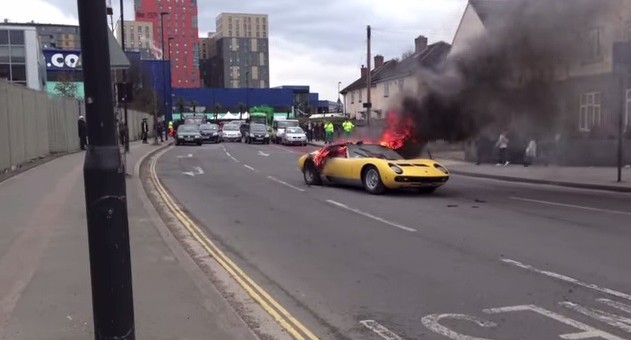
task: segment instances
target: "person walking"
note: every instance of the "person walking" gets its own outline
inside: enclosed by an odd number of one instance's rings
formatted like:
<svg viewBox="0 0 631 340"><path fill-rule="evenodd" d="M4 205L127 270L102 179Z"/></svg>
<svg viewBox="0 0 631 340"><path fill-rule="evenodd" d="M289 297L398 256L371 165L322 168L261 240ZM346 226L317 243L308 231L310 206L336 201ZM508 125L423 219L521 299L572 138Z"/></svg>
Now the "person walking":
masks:
<svg viewBox="0 0 631 340"><path fill-rule="evenodd" d="M158 122L157 127L157 133L159 137L161 143L164 142L164 124L160 122Z"/></svg>
<svg viewBox="0 0 631 340"><path fill-rule="evenodd" d="M508 166L510 163L507 158L507 152L508 148L509 140L507 136L507 132L503 131L500 135L497 141L496 146L499 150L499 156L497 166Z"/></svg>
<svg viewBox="0 0 631 340"><path fill-rule="evenodd" d="M333 139L334 129L335 131L334 125L329 121L325 124L324 128L325 132L325 143L331 144Z"/></svg>
<svg viewBox="0 0 631 340"><path fill-rule="evenodd" d="M534 159L536 158L537 154L537 144L534 138L530 138L530 140L525 150L524 161L524 167L528 167L530 165L534 163Z"/></svg>
<svg viewBox="0 0 631 340"><path fill-rule="evenodd" d="M354 125L351 121L347 119L347 120L343 122L342 127L344 131L345 137L350 137L355 126Z"/></svg>
<svg viewBox="0 0 631 340"><path fill-rule="evenodd" d="M87 141L87 124L85 120L84 116L80 116L78 120L78 132L80 143L80 147L81 151L86 149Z"/></svg>
<svg viewBox="0 0 631 340"><path fill-rule="evenodd" d="M147 118L143 118L142 121L141 125L141 129L142 143L147 144L148 142L148 136L149 128L147 120Z"/></svg>

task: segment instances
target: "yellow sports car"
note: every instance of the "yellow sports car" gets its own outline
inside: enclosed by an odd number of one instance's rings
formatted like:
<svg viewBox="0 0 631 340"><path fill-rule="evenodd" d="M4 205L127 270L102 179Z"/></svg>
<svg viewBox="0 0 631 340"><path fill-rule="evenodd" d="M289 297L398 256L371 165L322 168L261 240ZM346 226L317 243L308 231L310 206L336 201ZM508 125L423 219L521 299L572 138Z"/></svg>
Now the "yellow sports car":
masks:
<svg viewBox="0 0 631 340"><path fill-rule="evenodd" d="M324 180L334 183L363 186L365 190L372 194L382 194L388 189L415 188L422 193L431 193L448 181L449 177L449 172L445 167L431 159L405 159L394 150L378 144L364 144L359 142L328 145L317 151L301 156L298 161L298 168L302 172L307 185L321 185Z"/></svg>

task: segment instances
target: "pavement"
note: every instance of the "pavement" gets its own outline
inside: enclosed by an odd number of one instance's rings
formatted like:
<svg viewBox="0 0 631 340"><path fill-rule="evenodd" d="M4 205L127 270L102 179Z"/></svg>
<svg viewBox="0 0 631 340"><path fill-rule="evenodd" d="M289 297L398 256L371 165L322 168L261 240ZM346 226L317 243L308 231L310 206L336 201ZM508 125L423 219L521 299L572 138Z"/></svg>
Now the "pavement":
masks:
<svg viewBox="0 0 631 340"><path fill-rule="evenodd" d="M631 273L628 260L631 256L631 194L492 180L454 174L447 184L430 196L409 192L395 192L380 196L369 195L360 189L330 186L307 187L296 167L297 157L316 148L224 143L217 145L171 148L158 159L156 170L163 184L188 213L237 265L303 324L322 339L575 339L600 338L614 340L631 339Z"/></svg>
<svg viewBox="0 0 631 340"><path fill-rule="evenodd" d="M82 170L84 153L77 153L57 158L0 183L0 299L0 339L94 339L93 328L87 234ZM251 330L207 278L182 247L169 233L143 192L136 167L140 159L158 148L150 144L134 143L127 158L128 171L132 176L127 179L127 191L131 244L136 330L138 339L256 339Z"/></svg>

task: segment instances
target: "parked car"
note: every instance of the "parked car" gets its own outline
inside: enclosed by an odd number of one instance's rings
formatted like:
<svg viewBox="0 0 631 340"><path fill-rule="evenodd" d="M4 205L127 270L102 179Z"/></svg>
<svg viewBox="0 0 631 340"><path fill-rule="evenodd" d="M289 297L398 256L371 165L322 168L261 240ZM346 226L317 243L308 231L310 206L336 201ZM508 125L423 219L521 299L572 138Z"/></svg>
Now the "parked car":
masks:
<svg viewBox="0 0 631 340"><path fill-rule="evenodd" d="M202 137L202 141L205 142L212 142L217 143L220 141L219 136L219 130L218 125L214 124L206 123L208 124L204 124L200 125L200 133Z"/></svg>
<svg viewBox="0 0 631 340"><path fill-rule="evenodd" d="M176 132L176 145L189 144L196 144L201 146L203 142L201 133L197 124L185 124L179 126Z"/></svg>
<svg viewBox="0 0 631 340"><path fill-rule="evenodd" d="M286 128L291 127L299 127L299 120L275 119L272 125L272 141L275 143L281 143Z"/></svg>
<svg viewBox="0 0 631 340"><path fill-rule="evenodd" d="M240 125L234 124L225 124L222 129L220 133L220 139L223 143L224 141L228 142L232 141L233 142L241 142L242 135L240 131Z"/></svg>
<svg viewBox="0 0 631 340"><path fill-rule="evenodd" d="M245 136L245 142L249 144L255 143L270 144L270 136L267 130L266 125L260 124L250 124Z"/></svg>
<svg viewBox="0 0 631 340"><path fill-rule="evenodd" d="M303 129L299 127L287 127L285 130L280 142L284 145L298 145L307 146L307 137Z"/></svg>

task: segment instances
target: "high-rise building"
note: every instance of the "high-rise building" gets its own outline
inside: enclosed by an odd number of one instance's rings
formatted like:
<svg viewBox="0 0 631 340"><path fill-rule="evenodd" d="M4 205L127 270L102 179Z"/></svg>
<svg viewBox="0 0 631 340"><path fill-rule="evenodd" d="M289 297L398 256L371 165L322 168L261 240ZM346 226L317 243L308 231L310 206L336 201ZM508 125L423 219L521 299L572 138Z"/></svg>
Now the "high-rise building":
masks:
<svg viewBox="0 0 631 340"><path fill-rule="evenodd" d="M172 83L172 87L189 88L195 88L200 86L199 67L198 12L196 0L135 0L135 21L140 22L152 22L154 46L165 53L164 58L168 58L170 45ZM164 24L164 30L161 24L162 20Z"/></svg>
<svg viewBox="0 0 631 340"><path fill-rule="evenodd" d="M212 87L239 88L269 88L269 63L268 16L264 14L230 13L220 13L216 19L216 32L208 37L206 41L208 49L205 53L208 57L202 63L202 71L204 85Z"/></svg>
<svg viewBox="0 0 631 340"><path fill-rule="evenodd" d="M4 25L12 26L35 27L39 41L42 49L80 50L80 35L79 26L73 25L49 24L44 24L32 22L26 23L16 23L10 22L5 18Z"/></svg>
<svg viewBox="0 0 631 340"><path fill-rule="evenodd" d="M7 81L15 84L19 84L37 90L41 90L45 85L45 68L43 64L43 60L42 51L39 44L36 27L32 27L20 25L6 25L0 24L0 81Z"/></svg>
<svg viewBox="0 0 631 340"><path fill-rule="evenodd" d="M161 51L160 47L154 45L153 25L151 22L141 21L125 21L124 25L125 41L125 50L128 51L140 52L142 59L152 59L161 58ZM115 31L114 31L116 39L121 43L122 34L122 26L119 20L116 24Z"/></svg>

